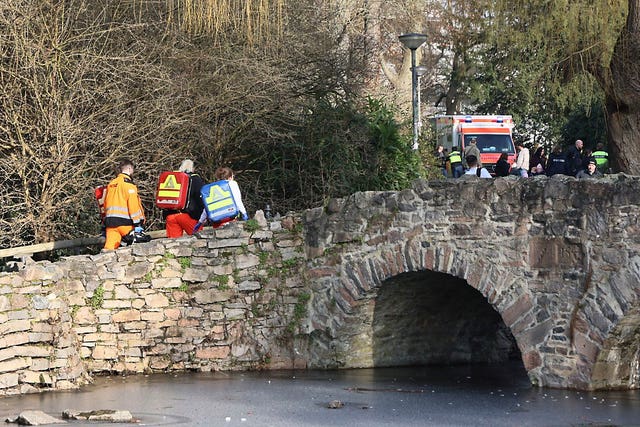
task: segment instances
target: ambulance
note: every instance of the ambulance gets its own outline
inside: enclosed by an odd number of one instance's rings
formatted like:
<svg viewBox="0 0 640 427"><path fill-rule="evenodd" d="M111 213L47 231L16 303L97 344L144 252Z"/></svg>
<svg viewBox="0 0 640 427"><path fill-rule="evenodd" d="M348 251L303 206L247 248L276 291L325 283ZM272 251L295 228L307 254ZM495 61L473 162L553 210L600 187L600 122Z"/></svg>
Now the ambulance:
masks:
<svg viewBox="0 0 640 427"><path fill-rule="evenodd" d="M437 145L442 145L450 153L453 147L457 147L463 154L465 147L469 145L472 138L476 138L476 146L480 150L482 166L495 176L495 166L502 153L507 153L509 163L513 164L516 159L516 153L512 137L513 120L511 115L439 115L434 118L437 140Z"/></svg>

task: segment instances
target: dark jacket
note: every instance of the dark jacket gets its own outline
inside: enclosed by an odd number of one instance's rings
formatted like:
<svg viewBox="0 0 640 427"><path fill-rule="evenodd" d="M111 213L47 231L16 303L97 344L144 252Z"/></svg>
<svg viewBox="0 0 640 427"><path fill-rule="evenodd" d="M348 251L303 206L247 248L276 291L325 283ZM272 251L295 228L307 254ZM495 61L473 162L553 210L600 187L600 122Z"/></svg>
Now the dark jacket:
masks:
<svg viewBox="0 0 640 427"><path fill-rule="evenodd" d="M201 197L200 193L201 189L205 183L203 179L199 175L195 173L190 173L190 180L189 201L186 208L182 211L188 213L190 217L197 220L200 218L201 214L204 209L204 204Z"/></svg>
<svg viewBox="0 0 640 427"><path fill-rule="evenodd" d="M546 156L542 156L543 147L539 147L532 156L530 162L530 168L534 173L538 164L540 164L543 168L544 169L546 165L547 161Z"/></svg>
<svg viewBox="0 0 640 427"><path fill-rule="evenodd" d="M552 153L549 157L545 169L546 176L550 176L558 174L568 174L568 167L566 155L563 153Z"/></svg>
<svg viewBox="0 0 640 427"><path fill-rule="evenodd" d="M511 166L510 165L508 161L501 159L496 163L495 170L496 177L497 176L508 176L510 171Z"/></svg>
<svg viewBox="0 0 640 427"><path fill-rule="evenodd" d="M583 169L583 157L581 153L576 146L571 146L567 151L566 157L567 165L567 174L574 176L581 170Z"/></svg>
<svg viewBox="0 0 640 427"><path fill-rule="evenodd" d="M579 178L598 178L603 177L602 173L596 169L593 174L589 174L588 170L583 170L579 171L576 177Z"/></svg>

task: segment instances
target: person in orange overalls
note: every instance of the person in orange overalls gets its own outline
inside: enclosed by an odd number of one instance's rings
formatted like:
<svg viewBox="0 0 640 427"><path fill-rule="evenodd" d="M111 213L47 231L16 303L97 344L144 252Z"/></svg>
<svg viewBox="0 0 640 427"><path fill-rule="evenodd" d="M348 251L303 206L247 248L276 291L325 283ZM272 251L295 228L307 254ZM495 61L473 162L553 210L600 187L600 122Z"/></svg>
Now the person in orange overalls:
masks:
<svg viewBox="0 0 640 427"><path fill-rule="evenodd" d="M118 168L119 173L117 177L111 181L107 187L107 192L104 203L105 213L104 223L106 228L106 238L104 249L113 250L119 247L123 236L128 235L132 231L139 233L143 231L142 227L145 220L144 211L139 196L137 187L133 184L132 177L134 170L134 165L130 160L124 159L119 163Z"/></svg>

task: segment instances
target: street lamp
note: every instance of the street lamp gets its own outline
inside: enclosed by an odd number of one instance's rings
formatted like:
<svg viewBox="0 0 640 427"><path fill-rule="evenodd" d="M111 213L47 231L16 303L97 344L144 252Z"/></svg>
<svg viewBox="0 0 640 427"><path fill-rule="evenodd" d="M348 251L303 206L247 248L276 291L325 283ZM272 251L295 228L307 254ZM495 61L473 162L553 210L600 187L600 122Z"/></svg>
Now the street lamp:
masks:
<svg viewBox="0 0 640 427"><path fill-rule="evenodd" d="M422 134L421 133L422 124L421 105L421 77L428 72L428 68L423 65L417 65L415 69L417 76L417 103L418 125L418 135Z"/></svg>
<svg viewBox="0 0 640 427"><path fill-rule="evenodd" d="M411 50L411 60L412 82L412 96L413 118L413 143L412 148L417 151L418 147L418 112L417 89L417 81L416 58L415 52L427 39L427 35L416 33L407 33L399 36L399 40L405 47Z"/></svg>

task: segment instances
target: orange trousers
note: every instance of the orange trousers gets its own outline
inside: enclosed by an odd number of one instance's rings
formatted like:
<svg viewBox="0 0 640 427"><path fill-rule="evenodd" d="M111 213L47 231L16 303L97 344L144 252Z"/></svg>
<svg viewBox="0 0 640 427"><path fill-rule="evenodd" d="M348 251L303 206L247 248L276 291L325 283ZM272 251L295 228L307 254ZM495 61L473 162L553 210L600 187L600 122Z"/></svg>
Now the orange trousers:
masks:
<svg viewBox="0 0 640 427"><path fill-rule="evenodd" d="M104 249L113 250L119 247L123 236L127 235L127 234L133 230L133 226L129 225L125 225L127 226L111 227L106 228L106 238L105 242Z"/></svg>
<svg viewBox="0 0 640 427"><path fill-rule="evenodd" d="M193 235L193 230L198 221L192 218L189 214L185 213L177 213L166 216L166 235L170 238L174 238L181 237L185 231L189 235Z"/></svg>

